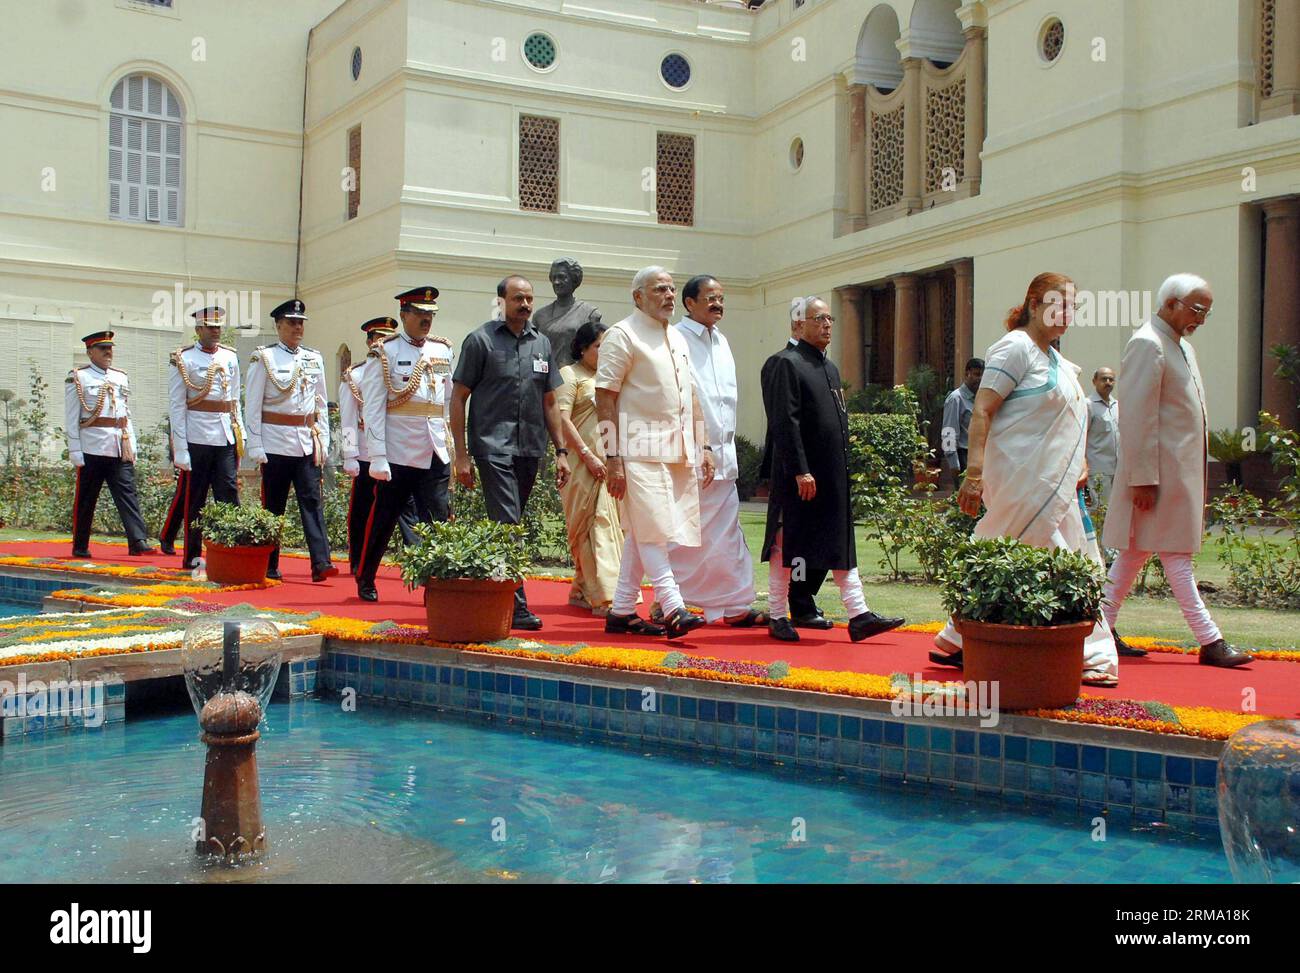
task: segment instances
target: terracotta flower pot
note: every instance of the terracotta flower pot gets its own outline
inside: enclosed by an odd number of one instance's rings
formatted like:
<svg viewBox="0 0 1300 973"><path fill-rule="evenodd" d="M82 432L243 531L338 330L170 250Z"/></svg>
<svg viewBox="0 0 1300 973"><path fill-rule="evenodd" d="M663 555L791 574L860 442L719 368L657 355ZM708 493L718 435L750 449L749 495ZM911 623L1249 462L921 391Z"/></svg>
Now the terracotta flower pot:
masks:
<svg viewBox="0 0 1300 973"><path fill-rule="evenodd" d="M914 475L915 484L923 486L927 484L938 484L941 476L941 468L935 467L925 467L915 470Z"/></svg>
<svg viewBox="0 0 1300 973"><path fill-rule="evenodd" d="M206 574L209 581L224 585L256 584L265 581L270 555L274 549L274 545L227 547L204 541Z"/></svg>
<svg viewBox="0 0 1300 973"><path fill-rule="evenodd" d="M1083 666L1083 643L1094 627L1092 621L1045 627L1010 625L957 619L954 625L963 638L963 680L999 684L999 709L1014 710L1063 707L1074 703L1079 695Z"/></svg>
<svg viewBox="0 0 1300 973"><path fill-rule="evenodd" d="M486 642L508 637L513 616L516 582L469 579L439 579L426 582L425 602L429 633L432 638L446 642Z"/></svg>

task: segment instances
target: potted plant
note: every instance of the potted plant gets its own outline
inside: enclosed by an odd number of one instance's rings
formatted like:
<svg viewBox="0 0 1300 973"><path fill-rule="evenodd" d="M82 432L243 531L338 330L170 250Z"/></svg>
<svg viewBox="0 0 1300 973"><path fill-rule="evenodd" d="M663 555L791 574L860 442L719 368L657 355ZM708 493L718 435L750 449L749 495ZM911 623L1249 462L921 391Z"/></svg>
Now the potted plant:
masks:
<svg viewBox="0 0 1300 973"><path fill-rule="evenodd" d="M425 602L430 636L443 642L480 642L498 640L508 636L514 608L514 591L522 581L529 565L522 527L478 519L416 524L417 543L402 548L396 555L403 582L412 590L421 585L425 586Z"/></svg>
<svg viewBox="0 0 1300 973"><path fill-rule="evenodd" d="M204 539L207 580L225 585L254 584L265 580L270 554L279 542L285 519L260 507L216 502L203 508L199 515L198 524Z"/></svg>
<svg viewBox="0 0 1300 973"><path fill-rule="evenodd" d="M1102 567L1087 556L1068 551L1039 549L1011 538L972 539L958 547L944 574L942 599L963 639L964 677L970 681L999 683L999 707L1012 710L1062 707L1076 702L1082 678L1083 644L1099 617L1105 578Z"/></svg>

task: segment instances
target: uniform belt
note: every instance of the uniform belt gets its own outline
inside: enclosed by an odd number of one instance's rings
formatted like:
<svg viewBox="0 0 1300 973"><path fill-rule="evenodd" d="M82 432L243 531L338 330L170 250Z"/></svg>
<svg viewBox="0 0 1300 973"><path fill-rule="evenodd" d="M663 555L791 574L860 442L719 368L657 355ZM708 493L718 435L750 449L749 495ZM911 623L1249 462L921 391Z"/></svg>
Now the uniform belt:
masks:
<svg viewBox="0 0 1300 973"><path fill-rule="evenodd" d="M444 418L444 406L439 404L424 402L414 402L408 401L399 405L388 404L387 411L389 415L418 416L440 418Z"/></svg>
<svg viewBox="0 0 1300 973"><path fill-rule="evenodd" d="M93 420L86 424L83 428L117 428L122 429L126 428L129 420L126 416L113 418L100 417Z"/></svg>
<svg viewBox="0 0 1300 973"><path fill-rule="evenodd" d="M208 400L204 399L194 403L187 403L187 408L191 411L210 413L234 413L236 404L234 401L220 400Z"/></svg>
<svg viewBox="0 0 1300 973"><path fill-rule="evenodd" d="M298 427L309 427L315 425L317 417L316 413L302 415L286 414L271 412L262 412L262 422L267 425Z"/></svg>

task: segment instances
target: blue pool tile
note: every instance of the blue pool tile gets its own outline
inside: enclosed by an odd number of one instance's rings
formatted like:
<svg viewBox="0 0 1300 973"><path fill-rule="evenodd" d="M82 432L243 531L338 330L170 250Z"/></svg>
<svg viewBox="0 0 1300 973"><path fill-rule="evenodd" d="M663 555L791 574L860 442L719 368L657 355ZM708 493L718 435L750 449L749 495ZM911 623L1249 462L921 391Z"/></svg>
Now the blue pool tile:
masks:
<svg viewBox="0 0 1300 973"><path fill-rule="evenodd" d="M752 750L755 746L755 729L751 726L740 725L735 728L735 744L737 748L745 750Z"/></svg>
<svg viewBox="0 0 1300 973"><path fill-rule="evenodd" d="M965 730L958 730L955 732L954 747L956 753L962 755L973 755L975 751L976 738L974 732Z"/></svg>
<svg viewBox="0 0 1300 973"><path fill-rule="evenodd" d="M1079 748L1077 744L1073 744L1061 742L1056 742L1054 746L1054 764L1057 768L1073 770L1077 770L1079 763Z"/></svg>
<svg viewBox="0 0 1300 973"><path fill-rule="evenodd" d="M931 727L930 732L930 750L948 754L952 751L953 739L953 731L947 728Z"/></svg>
<svg viewBox="0 0 1300 973"><path fill-rule="evenodd" d="M524 676L512 674L510 677L509 691L511 695L521 697L526 696L526 681ZM582 705L589 705L585 703Z"/></svg>
<svg viewBox="0 0 1300 973"><path fill-rule="evenodd" d="M837 737L839 733L839 718L836 714L830 713L822 713L818 715L818 726L817 731L819 736L826 737Z"/></svg>
<svg viewBox="0 0 1300 973"><path fill-rule="evenodd" d="M542 696L543 700L554 701L558 700L558 681L553 679L543 680L542 691Z"/></svg>
<svg viewBox="0 0 1300 973"><path fill-rule="evenodd" d="M631 712L648 712L650 707L657 705L657 699L654 690L647 687L640 690L628 689L625 694L625 709Z"/></svg>
<svg viewBox="0 0 1300 973"><path fill-rule="evenodd" d="M835 737L817 737L817 755L818 759L825 762L834 763L838 757L838 746L839 740Z"/></svg>
<svg viewBox="0 0 1300 973"><path fill-rule="evenodd" d="M930 778L945 781L952 781L954 768L953 755L948 753L932 753L930 757Z"/></svg>
<svg viewBox="0 0 1300 973"><path fill-rule="evenodd" d="M594 706L589 709L590 715L590 725L592 729L601 730L606 729L607 725L609 711L604 707Z"/></svg>
<svg viewBox="0 0 1300 973"><path fill-rule="evenodd" d="M797 756L802 760L810 761L818 759L818 738L813 734L808 734L796 733Z"/></svg>
<svg viewBox="0 0 1300 973"><path fill-rule="evenodd" d="M589 684L581 683L574 684L574 701L576 705L585 706L591 705L591 694L592 688Z"/></svg>
<svg viewBox="0 0 1300 973"><path fill-rule="evenodd" d="M817 718L818 714L813 711L807 710L797 710L797 729L799 733L810 734L816 734L817 730Z"/></svg>
<svg viewBox="0 0 1300 973"><path fill-rule="evenodd" d="M719 723L731 724L736 722L736 704L731 701L717 701L717 709L716 718Z"/></svg>
<svg viewBox="0 0 1300 973"><path fill-rule="evenodd" d="M954 760L953 771L954 779L961 782L974 783L976 779L976 760L972 757L956 756ZM973 747L973 733L972 738L972 749Z"/></svg>
<svg viewBox="0 0 1300 973"><path fill-rule="evenodd" d="M928 752L921 749L908 749L906 753L906 762L905 766L907 775L922 778L928 776L929 769Z"/></svg>
<svg viewBox="0 0 1300 973"><path fill-rule="evenodd" d="M1124 805L1108 804L1106 815L1108 827L1127 827L1132 825L1135 816L1132 806Z"/></svg>
<svg viewBox="0 0 1300 973"><path fill-rule="evenodd" d="M1196 759L1194 763L1194 782L1197 787L1208 787L1212 788L1216 786L1217 770L1217 761L1209 759Z"/></svg>
<svg viewBox="0 0 1300 973"><path fill-rule="evenodd" d="M608 694L608 707L612 710L621 710L625 709L625 690L621 688L610 688Z"/></svg>
<svg viewBox="0 0 1300 973"><path fill-rule="evenodd" d="M756 726L760 729L771 730L775 729L776 712L774 707L759 705L756 711Z"/></svg>
<svg viewBox="0 0 1300 973"><path fill-rule="evenodd" d="M1050 767L1054 765L1054 749L1051 741L1036 739L1029 741L1029 755L1028 760L1030 764L1040 767Z"/></svg>
<svg viewBox="0 0 1300 973"><path fill-rule="evenodd" d="M756 729L755 750L760 753L769 754L775 752L776 746L775 731L770 729Z"/></svg>
<svg viewBox="0 0 1300 973"><path fill-rule="evenodd" d="M1134 804L1140 807L1151 809L1162 809L1164 802L1164 786L1162 782L1138 779L1134 783Z"/></svg>
<svg viewBox="0 0 1300 973"><path fill-rule="evenodd" d="M859 765L862 744L855 740L841 739L837 743L835 761L842 766L853 767Z"/></svg>
<svg viewBox="0 0 1300 973"><path fill-rule="evenodd" d="M1002 740L1000 735L996 733L989 733L981 732L979 735L979 753L981 757L988 758L998 758L1002 756L1001 749Z"/></svg>
<svg viewBox="0 0 1300 973"><path fill-rule="evenodd" d="M978 783L983 786L996 788L1002 786L1002 764L996 760L979 760Z"/></svg>
<svg viewBox="0 0 1300 973"><path fill-rule="evenodd" d="M736 705L736 722L744 726L755 726L756 707L755 704L741 703Z"/></svg>
<svg viewBox="0 0 1300 973"><path fill-rule="evenodd" d="M793 732L796 728L797 721L796 716L796 711L788 707L782 707L777 709L776 714L777 726L778 730Z"/></svg>
<svg viewBox="0 0 1300 973"><path fill-rule="evenodd" d="M883 725L882 721L874 719L863 719L861 725L861 742L879 745L882 741L882 735Z"/></svg>
<svg viewBox="0 0 1300 973"><path fill-rule="evenodd" d="M1079 794L1079 787L1078 772L1060 767L1054 769L1053 780L1054 793L1071 797L1077 799Z"/></svg>
<svg viewBox="0 0 1300 973"><path fill-rule="evenodd" d="M777 745L776 750L779 755L790 757L794 757L796 750L795 732L782 730L777 732Z"/></svg>
<svg viewBox="0 0 1300 973"><path fill-rule="evenodd" d="M398 664L396 660L383 660L385 678L393 679L398 677Z"/></svg>
<svg viewBox="0 0 1300 973"><path fill-rule="evenodd" d="M1029 791L1038 794L1046 794L1051 793L1053 786L1053 774L1051 769L1045 767L1031 766L1028 769L1028 778L1027 787Z"/></svg>
<svg viewBox="0 0 1300 973"><path fill-rule="evenodd" d="M1162 776L1162 755L1154 752L1137 752L1135 776L1140 779L1151 780L1160 780Z"/></svg>
<svg viewBox="0 0 1300 973"><path fill-rule="evenodd" d="M711 699L701 698L698 702L698 719L702 721L715 722L717 713L716 701Z"/></svg>
<svg viewBox="0 0 1300 973"><path fill-rule="evenodd" d="M697 720L695 724L695 738L697 743L706 746L713 746L716 742L716 725L712 722L706 722L702 720Z"/></svg>
<svg viewBox="0 0 1300 973"><path fill-rule="evenodd" d="M732 723L720 723L716 725L716 743L718 747L733 750L736 748L736 744L737 728Z"/></svg>
<svg viewBox="0 0 1300 973"><path fill-rule="evenodd" d="M542 703L542 717L545 723L554 723L558 722L558 702L545 699Z"/></svg>
<svg viewBox="0 0 1300 973"><path fill-rule="evenodd" d="M1218 808L1217 793L1214 788L1196 786L1192 788L1193 813L1199 816L1212 817L1217 815Z"/></svg>
<svg viewBox="0 0 1300 973"><path fill-rule="evenodd" d="M1189 786L1193 783L1193 767L1191 758L1173 755L1167 755L1166 760L1166 778L1169 784Z"/></svg>
<svg viewBox="0 0 1300 973"><path fill-rule="evenodd" d="M1134 751L1113 749L1108 750L1108 774L1113 777L1132 778L1134 771Z"/></svg>
<svg viewBox="0 0 1300 973"><path fill-rule="evenodd" d="M593 707L604 708L608 706L608 688L604 686L591 686L591 704Z"/></svg>
<svg viewBox="0 0 1300 973"><path fill-rule="evenodd" d="M1009 735L1004 738L1005 759L1009 761L1026 762L1028 749L1028 741L1025 737Z"/></svg>
<svg viewBox="0 0 1300 973"><path fill-rule="evenodd" d="M1192 796L1190 787L1182 785L1165 784L1165 799L1164 806L1168 811L1192 814Z"/></svg>
<svg viewBox="0 0 1300 973"><path fill-rule="evenodd" d="M1104 775L1086 772L1079 775L1079 794L1082 800L1096 802L1104 802L1107 797L1106 779Z"/></svg>
<svg viewBox="0 0 1300 973"><path fill-rule="evenodd" d="M558 698L561 702L568 703L573 703L575 700L575 686L573 682L567 680L558 682Z"/></svg>
<svg viewBox="0 0 1300 973"><path fill-rule="evenodd" d="M674 694L662 694L658 700L658 704L662 713L667 716L675 717L679 715L679 704L680 698Z"/></svg>
<svg viewBox="0 0 1300 973"><path fill-rule="evenodd" d="M878 771L881 769L882 757L882 748L876 744L863 743L859 757L859 764L862 768L873 771Z"/></svg>
<svg viewBox="0 0 1300 973"><path fill-rule="evenodd" d="M885 745L902 747L904 740L904 724L891 721L884 721L882 725L883 733L883 741Z"/></svg>
<svg viewBox="0 0 1300 973"><path fill-rule="evenodd" d="M910 749L925 750L929 748L928 729L925 725L908 724L905 729L906 746Z"/></svg>
<svg viewBox="0 0 1300 973"><path fill-rule="evenodd" d="M1022 791L1026 788L1028 777L1026 764L1022 762L1003 762L1003 785L1006 790Z"/></svg>
<svg viewBox="0 0 1300 973"><path fill-rule="evenodd" d="M366 675L373 674L374 666L378 661L362 655L359 659L359 674ZM357 669L350 669L350 671L358 671Z"/></svg>
<svg viewBox="0 0 1300 973"><path fill-rule="evenodd" d="M1080 765L1082 770L1091 773L1104 774L1106 770L1106 748L1092 745L1083 745L1079 748L1081 753Z"/></svg>
<svg viewBox="0 0 1300 973"><path fill-rule="evenodd" d="M903 771L905 750L895 747L882 747L879 751L881 762L881 770L888 773L899 774Z"/></svg>
<svg viewBox="0 0 1300 973"><path fill-rule="evenodd" d="M861 739L861 718L844 715L839 718L839 736L845 740L857 741Z"/></svg>
<svg viewBox="0 0 1300 973"><path fill-rule="evenodd" d="M679 713L682 719L687 719L694 720L698 718L698 702L697 698L688 696L681 696L679 699Z"/></svg>

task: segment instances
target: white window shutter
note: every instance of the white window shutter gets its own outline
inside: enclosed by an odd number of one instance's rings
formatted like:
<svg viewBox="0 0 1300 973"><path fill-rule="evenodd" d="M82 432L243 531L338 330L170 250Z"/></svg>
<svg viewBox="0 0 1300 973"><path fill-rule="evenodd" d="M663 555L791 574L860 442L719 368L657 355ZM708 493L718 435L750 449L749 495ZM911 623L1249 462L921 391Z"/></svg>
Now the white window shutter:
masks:
<svg viewBox="0 0 1300 973"><path fill-rule="evenodd" d="M149 186L146 190L147 205L146 208L146 221L151 222L160 222L160 190L153 186Z"/></svg>
<svg viewBox="0 0 1300 973"><path fill-rule="evenodd" d="M119 81L110 95L109 146L110 216L121 219L180 225L183 200L183 136L180 104L171 89L160 79L141 74L129 76Z"/></svg>

